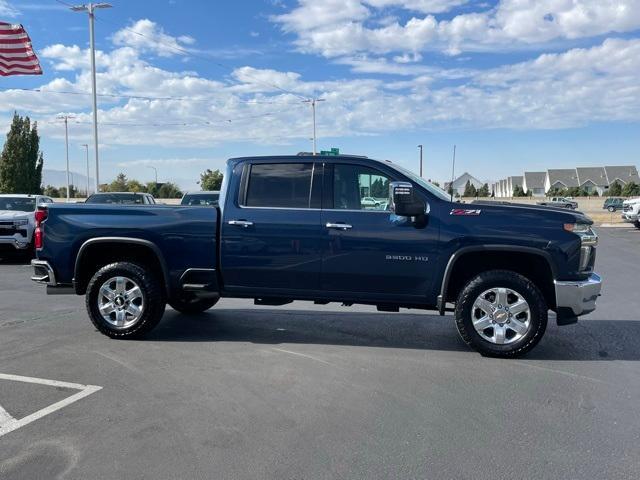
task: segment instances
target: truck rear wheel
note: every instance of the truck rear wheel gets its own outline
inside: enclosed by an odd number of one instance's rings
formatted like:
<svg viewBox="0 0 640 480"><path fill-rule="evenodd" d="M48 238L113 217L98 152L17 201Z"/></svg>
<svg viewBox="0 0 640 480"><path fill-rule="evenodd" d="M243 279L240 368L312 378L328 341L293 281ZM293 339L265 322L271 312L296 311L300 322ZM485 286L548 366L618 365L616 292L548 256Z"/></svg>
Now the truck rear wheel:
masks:
<svg viewBox="0 0 640 480"><path fill-rule="evenodd" d="M165 301L161 286L155 274L146 267L127 262L117 262L105 266L96 272L89 282L85 297L86 307L90 318L95 327L102 333L112 338L124 339L138 337L150 331L158 324L162 317L165 309Z"/></svg>
<svg viewBox="0 0 640 480"><path fill-rule="evenodd" d="M544 297L536 286L524 276L508 270L492 270L477 275L463 288L458 297L455 312L456 323L458 331L465 342L482 355L496 357L517 357L530 351L541 339L547 327L547 307Z"/></svg>
<svg viewBox="0 0 640 480"><path fill-rule="evenodd" d="M185 314L194 314L201 313L211 308L218 302L219 298L217 297L199 298L194 295L192 296L186 296L174 299L169 302L169 305L175 310Z"/></svg>

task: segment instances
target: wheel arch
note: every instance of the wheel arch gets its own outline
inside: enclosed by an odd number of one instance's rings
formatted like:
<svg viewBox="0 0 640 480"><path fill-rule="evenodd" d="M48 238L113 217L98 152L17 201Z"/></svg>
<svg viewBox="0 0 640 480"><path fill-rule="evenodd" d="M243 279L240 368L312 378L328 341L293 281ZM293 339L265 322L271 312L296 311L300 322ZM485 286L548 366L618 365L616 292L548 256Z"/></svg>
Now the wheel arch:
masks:
<svg viewBox="0 0 640 480"><path fill-rule="evenodd" d="M73 283L76 293L80 295L85 293L90 277L100 266L116 261L138 261L156 271L163 280L163 288L165 295L170 296L170 282L169 271L162 253L157 245L149 240L124 237L97 237L86 240L80 247L75 259ZM114 253L115 249L124 245L129 247L125 254ZM98 252L103 253L98 258Z"/></svg>
<svg viewBox="0 0 640 480"><path fill-rule="evenodd" d="M535 283L542 292L550 308L555 308L555 292L553 286L553 281L556 277L556 271L550 253L532 247L509 245L478 245L464 247L458 250L451 255L445 268L437 303L439 314L444 315L447 301L458 293L465 283L480 272L485 271L487 266L492 260L497 262L492 269L507 269L523 275ZM524 256L529 258L534 263L520 264L509 263L515 258L520 258ZM454 273L458 273L462 265L461 261L467 261L469 268L465 269L460 276L454 276ZM536 271L535 267L541 267L541 271Z"/></svg>

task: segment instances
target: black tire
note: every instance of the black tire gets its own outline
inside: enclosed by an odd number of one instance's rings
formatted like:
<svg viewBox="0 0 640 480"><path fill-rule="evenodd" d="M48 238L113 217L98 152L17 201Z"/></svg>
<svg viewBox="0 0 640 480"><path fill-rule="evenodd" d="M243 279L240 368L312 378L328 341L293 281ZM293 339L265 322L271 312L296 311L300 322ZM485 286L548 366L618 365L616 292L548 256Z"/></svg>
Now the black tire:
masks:
<svg viewBox="0 0 640 480"><path fill-rule="evenodd" d="M636 220L633 225L634 225L635 228L640 229L640 221Z"/></svg>
<svg viewBox="0 0 640 480"><path fill-rule="evenodd" d="M456 326L463 340L471 347L484 356L507 358L513 358L526 354L540 341L546 329L548 318L548 307L542 294L535 284L520 274L506 270L493 270L479 274L466 284L458 296L455 311ZM486 290L499 287L505 287L516 292L526 300L529 305L530 313L530 325L527 332L520 339L508 344L501 344L493 343L481 337L474 327L472 319L474 301Z"/></svg>
<svg viewBox="0 0 640 480"><path fill-rule="evenodd" d="M137 338L152 330L160 321L164 313L166 303L162 287L156 275L149 269L143 266L127 262L116 262L103 267L94 274L88 285L85 297L85 303L91 321L100 332L112 338L121 339ZM127 277L135 282L141 291L144 302L141 315L133 324L126 327L117 327L105 320L99 310L99 299L100 289L106 281L113 277Z"/></svg>
<svg viewBox="0 0 640 480"><path fill-rule="evenodd" d="M614 212L616 211L615 207L611 206L609 206L608 209L608 211L613 213Z"/></svg>
<svg viewBox="0 0 640 480"><path fill-rule="evenodd" d="M171 300L169 304L173 309L184 314L194 314L201 313L211 308L218 302L219 298L217 297L199 298L194 295L192 296L185 296Z"/></svg>

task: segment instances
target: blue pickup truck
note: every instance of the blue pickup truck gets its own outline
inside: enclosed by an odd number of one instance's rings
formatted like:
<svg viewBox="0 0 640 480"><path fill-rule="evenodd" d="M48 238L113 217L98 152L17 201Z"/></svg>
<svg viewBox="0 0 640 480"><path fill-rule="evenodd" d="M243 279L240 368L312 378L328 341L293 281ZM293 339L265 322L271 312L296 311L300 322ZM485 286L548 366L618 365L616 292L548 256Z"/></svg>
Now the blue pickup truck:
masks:
<svg viewBox="0 0 640 480"><path fill-rule="evenodd" d="M214 306L220 297L249 298L262 305L284 305L295 300L375 305L381 312L406 308L452 312L462 340L485 356L512 357L526 353L538 343L546 329L549 309L555 312L558 325L574 323L580 315L593 311L601 289L601 278L593 271L597 238L586 215L564 209L493 202L453 203L443 191L394 163L353 156L299 156L234 158L228 161L217 208L176 206L60 204L41 206L37 213L35 281L47 285L47 293L72 293L85 296L89 317L99 331L113 338L135 338L157 326L167 305L186 314L202 312Z"/></svg>

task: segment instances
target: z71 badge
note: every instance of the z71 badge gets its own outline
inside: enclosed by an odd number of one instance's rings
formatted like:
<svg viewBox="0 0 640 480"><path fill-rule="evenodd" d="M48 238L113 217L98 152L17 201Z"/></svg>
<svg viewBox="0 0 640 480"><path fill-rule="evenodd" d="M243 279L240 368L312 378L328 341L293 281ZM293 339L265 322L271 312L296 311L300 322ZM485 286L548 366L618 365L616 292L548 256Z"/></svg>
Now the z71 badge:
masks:
<svg viewBox="0 0 640 480"><path fill-rule="evenodd" d="M450 211L450 215L461 216L476 216L481 214L481 209L453 209Z"/></svg>

